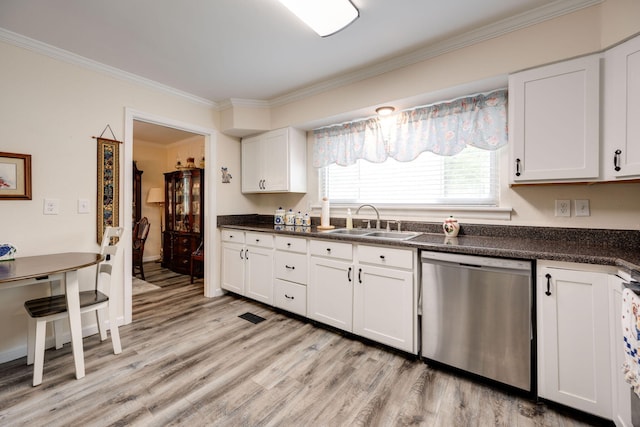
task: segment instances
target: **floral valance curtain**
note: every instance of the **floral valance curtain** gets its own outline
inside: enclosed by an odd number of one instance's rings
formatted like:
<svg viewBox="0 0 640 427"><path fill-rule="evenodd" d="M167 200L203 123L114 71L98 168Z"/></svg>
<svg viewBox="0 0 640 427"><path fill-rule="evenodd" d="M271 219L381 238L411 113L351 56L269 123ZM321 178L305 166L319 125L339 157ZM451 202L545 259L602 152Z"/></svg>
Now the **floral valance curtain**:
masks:
<svg viewBox="0 0 640 427"><path fill-rule="evenodd" d="M334 163L345 166L354 164L359 158L377 163L383 162L389 157L399 161L411 161L423 152L429 151L439 155L451 156L459 153L468 145L487 150L495 150L507 144L507 89L458 99L444 103L410 109L386 118L373 118L331 126L314 130L313 159L313 167L323 167Z"/></svg>

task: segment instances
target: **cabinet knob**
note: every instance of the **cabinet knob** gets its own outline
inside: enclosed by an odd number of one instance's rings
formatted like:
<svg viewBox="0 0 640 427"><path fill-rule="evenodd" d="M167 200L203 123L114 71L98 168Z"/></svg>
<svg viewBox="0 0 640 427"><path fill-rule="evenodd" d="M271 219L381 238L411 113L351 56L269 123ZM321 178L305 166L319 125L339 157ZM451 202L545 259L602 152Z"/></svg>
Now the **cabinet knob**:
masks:
<svg viewBox="0 0 640 427"><path fill-rule="evenodd" d="M385 260L385 255L380 255L380 259L383 260Z"/></svg>
<svg viewBox="0 0 640 427"><path fill-rule="evenodd" d="M287 244L287 247L290 247L291 245L291 244L289 241Z"/></svg>
<svg viewBox="0 0 640 427"><path fill-rule="evenodd" d="M328 254L329 253L331 252L331 248L327 248L326 250Z"/></svg>

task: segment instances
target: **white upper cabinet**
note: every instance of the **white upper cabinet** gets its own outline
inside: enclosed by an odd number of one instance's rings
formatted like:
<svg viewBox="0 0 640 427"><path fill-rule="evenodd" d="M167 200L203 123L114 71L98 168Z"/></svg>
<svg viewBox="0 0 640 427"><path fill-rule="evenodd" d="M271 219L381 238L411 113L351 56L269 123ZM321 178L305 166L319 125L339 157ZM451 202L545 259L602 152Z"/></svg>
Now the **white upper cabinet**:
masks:
<svg viewBox="0 0 640 427"><path fill-rule="evenodd" d="M602 160L604 180L612 180L640 177L640 35L605 52L604 75L603 148Z"/></svg>
<svg viewBox="0 0 640 427"><path fill-rule="evenodd" d="M287 192L302 193L306 192L306 135L304 131L292 128L283 128L247 138L242 139L242 193L264 193Z"/></svg>
<svg viewBox="0 0 640 427"><path fill-rule="evenodd" d="M599 141L600 53L516 73L509 77L509 141L511 149L510 183L589 181L599 178Z"/></svg>

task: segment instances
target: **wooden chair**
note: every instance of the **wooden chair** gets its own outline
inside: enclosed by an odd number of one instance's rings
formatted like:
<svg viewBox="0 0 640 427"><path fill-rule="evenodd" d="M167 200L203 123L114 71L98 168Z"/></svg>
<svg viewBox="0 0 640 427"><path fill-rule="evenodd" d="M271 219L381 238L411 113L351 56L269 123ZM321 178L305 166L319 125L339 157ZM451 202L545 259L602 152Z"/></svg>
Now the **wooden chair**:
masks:
<svg viewBox="0 0 640 427"><path fill-rule="evenodd" d="M143 266L143 258L145 243L150 229L150 225L147 218L145 217L136 223L133 230L132 249L132 275L136 276L136 269L139 270L141 278L146 281Z"/></svg>
<svg viewBox="0 0 640 427"><path fill-rule="evenodd" d="M107 227L102 240L101 254L106 258L97 265L95 284L94 289L89 291L80 291L79 297L80 301L81 313L95 311L101 340L104 341L107 337L106 322L107 318L106 314L107 309L114 354L118 354L122 352L117 320L117 316L115 304L111 306L109 297L112 272L112 268L122 240L123 228ZM68 318L65 294L59 294L27 301L23 304L30 318L29 323L27 358L27 365L34 364L33 386L41 384L42 380L45 348L46 330L46 322L54 322L54 328L56 348L62 348L61 331L59 327L59 321ZM112 238L117 238L117 242L113 242Z"/></svg>
<svg viewBox="0 0 640 427"><path fill-rule="evenodd" d="M190 283L193 284L194 280L194 262L199 262L203 263L204 261L204 241L201 241L201 242L198 248L191 254L190 265Z"/></svg>

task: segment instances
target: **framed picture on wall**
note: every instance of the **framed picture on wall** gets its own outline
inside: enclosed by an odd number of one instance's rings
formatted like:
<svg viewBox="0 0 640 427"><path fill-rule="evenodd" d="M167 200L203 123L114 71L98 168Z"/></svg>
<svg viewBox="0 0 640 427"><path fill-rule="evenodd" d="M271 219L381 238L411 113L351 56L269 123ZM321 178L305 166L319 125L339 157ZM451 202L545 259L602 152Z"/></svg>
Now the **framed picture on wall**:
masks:
<svg viewBox="0 0 640 427"><path fill-rule="evenodd" d="M0 200L31 200L32 195L31 180L31 155L0 152Z"/></svg>

